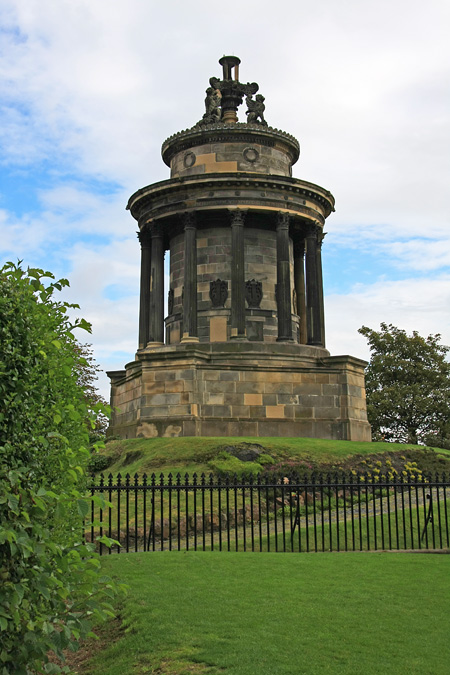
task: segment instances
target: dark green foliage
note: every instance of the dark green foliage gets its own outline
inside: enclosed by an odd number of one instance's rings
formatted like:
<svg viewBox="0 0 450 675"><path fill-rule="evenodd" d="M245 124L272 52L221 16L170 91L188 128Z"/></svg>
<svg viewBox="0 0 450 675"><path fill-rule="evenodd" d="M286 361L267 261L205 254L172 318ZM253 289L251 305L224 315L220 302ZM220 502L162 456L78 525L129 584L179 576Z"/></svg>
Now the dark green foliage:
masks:
<svg viewBox="0 0 450 675"><path fill-rule="evenodd" d="M269 466L265 466L263 473L269 476L273 474L278 475L287 475L294 473L302 476L314 473L332 474L337 471L352 472L353 474L374 473L384 474L388 476L399 475L404 471L415 474L416 470L427 473L435 473L450 472L450 454L441 454L433 449L425 446L409 446L405 444L402 450L374 452L363 455L358 453L333 460L311 460L307 461L293 459L279 462ZM368 444L369 449L376 450L380 444ZM384 448L399 447L399 444L384 444Z"/></svg>
<svg viewBox="0 0 450 675"><path fill-rule="evenodd" d="M88 406L78 376L83 364L77 351L73 328L90 329L84 320L70 321L67 313L70 305L54 300L55 292L69 284L65 279L55 283L51 274L31 269L27 272L9 262L0 272L0 574L2 591L0 597L0 670L1 674L60 673L59 667L46 661L50 649L61 655L62 649L68 646L76 647L76 640L91 633L92 620L102 620L112 613L107 599L114 596L115 590L109 579L98 574L99 562L88 546L82 542L81 519L89 513L89 503L85 499L85 468L89 459L87 419L94 425L98 409Z"/></svg>
<svg viewBox="0 0 450 675"><path fill-rule="evenodd" d="M74 345L75 353L78 366L77 371L77 383L83 392L88 412L89 443L92 445L99 443L103 444L105 440L109 421L108 413L110 408L107 403L99 393L96 388L96 382L98 378L98 373L102 371L94 359L92 345L88 344L81 344L76 341ZM90 414L95 411L94 415Z"/></svg>
<svg viewBox="0 0 450 675"><path fill-rule="evenodd" d="M263 466L274 465L275 461L270 455L266 454L261 454L258 459L259 464Z"/></svg>
<svg viewBox="0 0 450 675"><path fill-rule="evenodd" d="M88 471L91 473L95 473L103 471L107 469L110 465L112 461L110 457L101 454L93 453L90 458L88 464Z"/></svg>
<svg viewBox="0 0 450 675"><path fill-rule="evenodd" d="M371 359L366 371L366 385L368 418L372 428L374 440L390 440L415 444L422 442L445 447L449 439L450 425L450 363L445 359L450 348L440 344L440 335L429 335L426 339L414 331L410 337L404 330L382 323L380 332L364 326L358 331L367 338L371 351Z"/></svg>

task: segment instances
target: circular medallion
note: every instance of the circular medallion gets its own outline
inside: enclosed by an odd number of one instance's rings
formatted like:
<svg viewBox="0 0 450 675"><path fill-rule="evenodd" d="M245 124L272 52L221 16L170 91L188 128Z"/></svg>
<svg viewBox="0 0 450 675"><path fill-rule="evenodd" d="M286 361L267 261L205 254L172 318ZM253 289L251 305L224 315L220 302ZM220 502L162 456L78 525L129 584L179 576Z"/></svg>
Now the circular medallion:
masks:
<svg viewBox="0 0 450 675"><path fill-rule="evenodd" d="M188 168L192 167L195 163L196 159L196 157L194 153L190 151L189 151L185 153L183 161L185 166L183 167Z"/></svg>
<svg viewBox="0 0 450 675"><path fill-rule="evenodd" d="M244 149L243 153L244 159L248 162L252 163L256 162L259 158L259 152L253 147L248 147Z"/></svg>

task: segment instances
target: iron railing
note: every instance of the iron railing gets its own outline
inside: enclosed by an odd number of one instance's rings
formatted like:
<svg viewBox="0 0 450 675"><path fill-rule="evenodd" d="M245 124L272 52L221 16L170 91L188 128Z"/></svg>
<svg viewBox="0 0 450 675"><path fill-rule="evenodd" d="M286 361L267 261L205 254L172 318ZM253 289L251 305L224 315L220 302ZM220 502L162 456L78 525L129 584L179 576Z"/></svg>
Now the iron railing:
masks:
<svg viewBox="0 0 450 675"><path fill-rule="evenodd" d="M86 539L96 542L100 554L125 551L191 550L250 551L355 551L415 549L444 549L449 547L449 496L450 483L447 475L386 475L337 473L312 475L217 477L211 475L152 475L100 476L93 479L90 489L93 496L91 520L85 531ZM97 540L105 535L119 542L109 547Z"/></svg>

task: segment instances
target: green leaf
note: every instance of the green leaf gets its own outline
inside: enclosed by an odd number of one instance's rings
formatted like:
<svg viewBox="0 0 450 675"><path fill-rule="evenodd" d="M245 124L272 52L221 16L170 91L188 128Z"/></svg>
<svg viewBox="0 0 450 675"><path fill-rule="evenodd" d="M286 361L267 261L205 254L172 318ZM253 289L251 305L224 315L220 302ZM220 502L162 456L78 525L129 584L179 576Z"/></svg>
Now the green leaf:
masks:
<svg viewBox="0 0 450 675"><path fill-rule="evenodd" d="M19 501L19 500L16 495L10 494L8 498L8 506L10 510L14 513L18 513Z"/></svg>
<svg viewBox="0 0 450 675"><path fill-rule="evenodd" d="M50 675L59 675L61 672L61 668L55 664L53 663L46 663L44 667L44 671Z"/></svg>
<svg viewBox="0 0 450 675"><path fill-rule="evenodd" d="M89 511L89 503L85 500L81 499L77 499L77 508L78 512L82 518L84 518L88 515Z"/></svg>
<svg viewBox="0 0 450 675"><path fill-rule="evenodd" d="M110 547L114 545L121 546L120 542L112 538L108 537L105 535L96 538L96 541L105 545L110 548Z"/></svg>

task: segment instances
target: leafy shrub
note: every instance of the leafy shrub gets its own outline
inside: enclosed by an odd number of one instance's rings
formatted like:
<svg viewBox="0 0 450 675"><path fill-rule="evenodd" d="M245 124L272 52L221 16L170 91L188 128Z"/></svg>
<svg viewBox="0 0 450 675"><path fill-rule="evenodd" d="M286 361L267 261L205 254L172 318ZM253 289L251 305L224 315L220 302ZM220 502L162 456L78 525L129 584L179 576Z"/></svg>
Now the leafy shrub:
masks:
<svg viewBox="0 0 450 675"><path fill-rule="evenodd" d="M94 452L91 456L88 462L87 468L90 473L97 473L106 470L111 464L112 460L110 457L96 453Z"/></svg>
<svg viewBox="0 0 450 675"><path fill-rule="evenodd" d="M250 474L257 474L261 472L262 466L255 462L244 462L224 451L221 451L214 459L209 462L209 466L218 476L232 476L236 474L239 477Z"/></svg>
<svg viewBox="0 0 450 675"><path fill-rule="evenodd" d="M81 520L89 512L89 503L85 500L86 468L89 457L87 419L94 428L98 409L89 407L77 379L81 364L78 359L73 328L90 329L84 320L69 321L67 312L72 305L56 301L53 295L69 283L64 280L55 283L51 274L31 269L27 272L9 262L0 271L0 575L2 586L0 601L0 669L1 674L59 673L60 667L47 661L50 649L62 657L62 649L68 646L75 647L78 639L91 633L91 620L102 620L113 614L109 601L117 590L109 579L98 576L99 562L91 547L81 541Z"/></svg>
<svg viewBox="0 0 450 675"><path fill-rule="evenodd" d="M274 465L275 461L270 455L266 454L260 454L258 458L258 463L264 466Z"/></svg>

